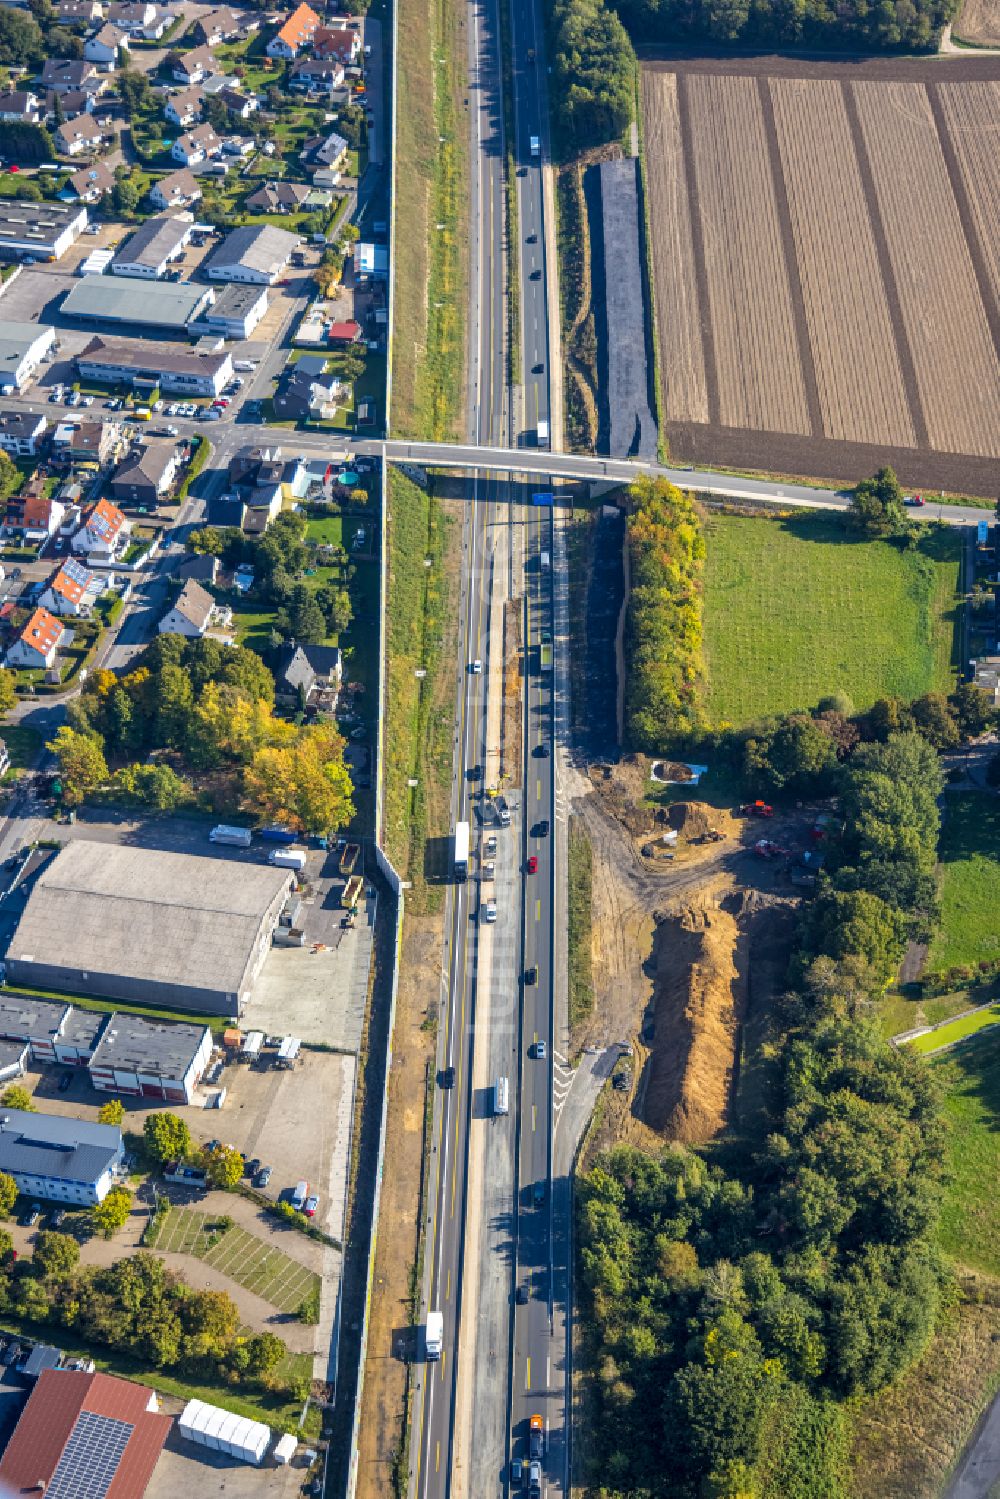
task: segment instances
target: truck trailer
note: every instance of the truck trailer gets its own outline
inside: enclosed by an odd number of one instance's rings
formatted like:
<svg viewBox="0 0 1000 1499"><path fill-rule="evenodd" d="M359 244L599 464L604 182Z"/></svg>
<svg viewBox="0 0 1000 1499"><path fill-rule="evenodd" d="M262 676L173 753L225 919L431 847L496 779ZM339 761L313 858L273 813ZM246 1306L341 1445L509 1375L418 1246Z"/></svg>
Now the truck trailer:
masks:
<svg viewBox="0 0 1000 1499"><path fill-rule="evenodd" d="M443 1345L443 1315L441 1311L429 1310L427 1316L425 1336L426 1360L431 1361L436 1361L440 1359Z"/></svg>
<svg viewBox="0 0 1000 1499"><path fill-rule="evenodd" d="M308 851L302 847L291 846L287 847L276 847L269 853L268 863L273 866L301 871L305 868L308 858Z"/></svg>
<svg viewBox="0 0 1000 1499"><path fill-rule="evenodd" d="M214 843L247 848L251 846L252 838L252 830L248 828L225 825L218 825L210 831L209 840Z"/></svg>
<svg viewBox="0 0 1000 1499"><path fill-rule="evenodd" d="M456 822L454 837L453 862L455 880L462 882L466 880L468 873L468 866L470 843L470 829L468 821Z"/></svg>

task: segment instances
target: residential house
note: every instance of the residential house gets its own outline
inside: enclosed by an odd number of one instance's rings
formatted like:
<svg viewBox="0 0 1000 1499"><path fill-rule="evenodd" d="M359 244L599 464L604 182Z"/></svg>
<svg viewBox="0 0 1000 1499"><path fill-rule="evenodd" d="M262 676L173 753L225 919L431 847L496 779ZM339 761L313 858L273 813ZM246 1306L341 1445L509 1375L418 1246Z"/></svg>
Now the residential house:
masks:
<svg viewBox="0 0 1000 1499"><path fill-rule="evenodd" d="M189 170L183 169L169 174L153 184L148 195L153 206L162 209L191 206L202 197L202 190L193 174Z"/></svg>
<svg viewBox="0 0 1000 1499"><path fill-rule="evenodd" d="M230 461L228 472L230 495L234 503L243 507L239 524L247 534L262 534L281 511L287 482L293 483L302 465L297 457L290 464L283 459L280 447L272 448L261 446L239 451Z"/></svg>
<svg viewBox="0 0 1000 1499"><path fill-rule="evenodd" d="M293 642L285 646L279 658L275 679L276 695L280 700L300 702L307 705L318 697L338 692L342 681L342 658L339 648L298 644Z"/></svg>
<svg viewBox="0 0 1000 1499"><path fill-rule="evenodd" d="M26 541L46 541L60 528L65 512L65 506L60 500L46 495L43 488L29 486L20 493L8 499L3 528L6 533L19 532Z"/></svg>
<svg viewBox="0 0 1000 1499"><path fill-rule="evenodd" d="M51 89L47 91L45 101L45 116L50 121L59 110L64 119L85 113L95 113L99 95L104 90L93 90L89 88L85 90L72 89L59 93ZM104 81L104 75L99 75L102 85Z"/></svg>
<svg viewBox="0 0 1000 1499"><path fill-rule="evenodd" d="M152 441L143 447L123 464L112 480L110 486L113 497L119 505L127 505L153 511L169 491L177 473L179 462L177 448L172 441Z"/></svg>
<svg viewBox="0 0 1000 1499"><path fill-rule="evenodd" d="M159 622L158 629L160 634L176 634L191 638L199 638L205 635L215 611L214 598L197 581L189 579L184 585L176 601Z"/></svg>
<svg viewBox="0 0 1000 1499"><path fill-rule="evenodd" d="M330 324L327 330L327 338L330 344L341 348L349 346L355 343L360 339L362 331L361 326L357 321L349 320L348 321L336 322Z"/></svg>
<svg viewBox="0 0 1000 1499"><path fill-rule="evenodd" d="M66 120L54 130L53 138L58 151L63 155L76 156L85 151L95 150L102 142L102 132L92 114L84 113Z"/></svg>
<svg viewBox="0 0 1000 1499"><path fill-rule="evenodd" d="M122 444L121 430L117 424L100 420L61 423L53 433L52 448L54 462L62 461L76 469L90 468L97 470L108 466L115 458Z"/></svg>
<svg viewBox="0 0 1000 1499"><path fill-rule="evenodd" d="M120 53L127 56L129 48L128 35L108 22L84 42L84 58L100 66L113 69L119 60Z"/></svg>
<svg viewBox="0 0 1000 1499"><path fill-rule="evenodd" d="M221 566L219 558L211 554L186 554L173 569L174 576L183 583L191 580L211 586L217 583Z"/></svg>
<svg viewBox="0 0 1000 1499"><path fill-rule="evenodd" d="M347 140L337 132L332 132L311 145L310 154L311 161L332 171L340 171L347 162L349 148Z"/></svg>
<svg viewBox="0 0 1000 1499"><path fill-rule="evenodd" d="M259 102L254 95L244 93L225 84L218 92L217 96L224 105L230 115L240 119L246 119L259 108Z"/></svg>
<svg viewBox="0 0 1000 1499"><path fill-rule="evenodd" d="M323 59L315 57L298 60L293 66L290 76L290 86L294 88L320 91L329 93L341 87L344 83L345 75L343 64L336 58Z"/></svg>
<svg viewBox="0 0 1000 1499"><path fill-rule="evenodd" d="M296 364L287 366L273 401L275 413L284 420L331 420L335 414L337 398L343 390L342 382L332 374L313 372L306 366L307 360L303 360Z"/></svg>
<svg viewBox="0 0 1000 1499"><path fill-rule="evenodd" d="M39 123L41 116L41 108L38 95L31 90L8 90L0 94L0 121L24 123Z"/></svg>
<svg viewBox="0 0 1000 1499"><path fill-rule="evenodd" d="M7 666L34 669L49 669L54 665L58 648L66 633L60 620L46 609L37 607L15 640L8 649L5 657Z"/></svg>
<svg viewBox="0 0 1000 1499"><path fill-rule="evenodd" d="M168 98L164 108L165 117L179 127L184 128L201 120L205 96L202 89L195 87L176 93Z"/></svg>
<svg viewBox="0 0 1000 1499"><path fill-rule="evenodd" d="M44 416L24 410L9 409L0 411L0 449L14 456L37 456L41 440L48 427L48 422Z"/></svg>
<svg viewBox="0 0 1000 1499"><path fill-rule="evenodd" d="M74 536L71 543L73 551L85 555L95 562L114 562L127 547L132 525L118 508L105 498L100 498L92 509L80 529Z"/></svg>
<svg viewBox="0 0 1000 1499"><path fill-rule="evenodd" d="M42 88L63 96L69 91L86 91L88 85L98 88L105 87L94 64L86 60L54 58L45 61L41 75Z"/></svg>
<svg viewBox="0 0 1000 1499"><path fill-rule="evenodd" d="M267 54L272 57L292 60L309 43L320 26L320 19L307 4L301 3L292 13L267 45Z"/></svg>
<svg viewBox="0 0 1000 1499"><path fill-rule="evenodd" d="M246 199L246 207L254 212L277 213L282 214L296 212L302 209L311 190L307 184L279 181L269 181Z"/></svg>
<svg viewBox="0 0 1000 1499"><path fill-rule="evenodd" d="M39 597L39 604L54 616L84 618L89 617L95 604L107 585L107 578L91 571L75 558L67 558L51 579Z"/></svg>
<svg viewBox="0 0 1000 1499"><path fill-rule="evenodd" d="M222 141L209 123L198 125L194 130L182 134L174 143L171 149L172 158L185 167L189 168L219 154L222 148Z"/></svg>
<svg viewBox="0 0 1000 1499"><path fill-rule="evenodd" d="M194 24L193 32L198 41L212 48L236 37L240 30L240 24L232 10L227 7L222 7L207 12L199 17Z"/></svg>
<svg viewBox="0 0 1000 1499"><path fill-rule="evenodd" d="M60 0L57 9L57 17L60 24L66 26L90 25L101 22L104 16L104 7L100 0Z"/></svg>
<svg viewBox="0 0 1000 1499"><path fill-rule="evenodd" d="M112 3L108 12L108 20L123 30L136 35L141 35L147 40L159 40L165 31L173 22L173 15L146 0L122 0L122 3Z"/></svg>
<svg viewBox="0 0 1000 1499"><path fill-rule="evenodd" d="M104 194L112 191L115 185L115 178L112 169L102 161L97 160L80 169L69 178L65 191L67 195L80 202L91 203L99 201Z"/></svg>
<svg viewBox="0 0 1000 1499"><path fill-rule="evenodd" d="M170 52L165 62L175 82L195 85L202 83L205 79L219 71L211 48L207 46L200 46L185 52Z"/></svg>
<svg viewBox="0 0 1000 1499"><path fill-rule="evenodd" d="M321 26L315 33L313 39L313 54L317 59L334 59L346 67L356 63L361 53L361 40L358 32L350 28Z"/></svg>
<svg viewBox="0 0 1000 1499"><path fill-rule="evenodd" d="M300 242L300 237L269 224L243 226L230 232L209 261L207 267L209 279L273 285L282 275L293 252Z"/></svg>

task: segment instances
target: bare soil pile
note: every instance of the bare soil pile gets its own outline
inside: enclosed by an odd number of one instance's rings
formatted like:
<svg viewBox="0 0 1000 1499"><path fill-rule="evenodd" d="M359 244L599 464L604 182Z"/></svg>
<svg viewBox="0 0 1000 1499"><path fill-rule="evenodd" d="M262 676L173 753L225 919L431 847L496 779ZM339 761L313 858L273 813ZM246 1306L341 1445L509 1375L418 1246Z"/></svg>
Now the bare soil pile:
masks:
<svg viewBox="0 0 1000 1499"><path fill-rule="evenodd" d="M713 1137L724 1125L729 1101L737 1025L743 1002L741 979L735 962L738 930L735 918L723 909L692 908L659 924L654 945L656 968L654 1025L641 1108L643 1119L652 1129L684 1143L700 1143Z"/></svg>

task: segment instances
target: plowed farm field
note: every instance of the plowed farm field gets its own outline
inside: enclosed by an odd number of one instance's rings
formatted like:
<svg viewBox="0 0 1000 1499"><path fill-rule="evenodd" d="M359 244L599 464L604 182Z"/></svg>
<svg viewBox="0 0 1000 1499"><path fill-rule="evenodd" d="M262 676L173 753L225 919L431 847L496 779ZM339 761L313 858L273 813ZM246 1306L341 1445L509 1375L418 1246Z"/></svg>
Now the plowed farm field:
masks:
<svg viewBox="0 0 1000 1499"><path fill-rule="evenodd" d="M889 461L907 484L992 495L1000 436L1000 57L947 62L881 59L848 66L791 59L676 58L644 63L642 81L647 197L664 415L674 456L849 481Z"/></svg>

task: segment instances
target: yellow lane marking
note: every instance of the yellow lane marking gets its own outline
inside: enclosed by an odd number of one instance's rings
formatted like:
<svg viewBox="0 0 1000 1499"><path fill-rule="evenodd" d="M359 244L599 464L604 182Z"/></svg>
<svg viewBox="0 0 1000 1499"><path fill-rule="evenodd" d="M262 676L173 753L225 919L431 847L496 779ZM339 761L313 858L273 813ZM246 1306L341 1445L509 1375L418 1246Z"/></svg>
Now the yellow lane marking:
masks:
<svg viewBox="0 0 1000 1499"><path fill-rule="evenodd" d="M542 797L542 786L540 778L536 782L536 800L541 801Z"/></svg>
<svg viewBox="0 0 1000 1499"><path fill-rule="evenodd" d="M535 919L537 923L541 918L541 900L537 898L535 906Z"/></svg>
<svg viewBox="0 0 1000 1499"><path fill-rule="evenodd" d="M436 1441L435 1473L440 1472L440 1441Z"/></svg>
<svg viewBox="0 0 1000 1499"><path fill-rule="evenodd" d="M526 1391L530 1391L531 1385L531 1361L529 1355L526 1360L526 1386L525 1384Z"/></svg>
<svg viewBox="0 0 1000 1499"><path fill-rule="evenodd" d="M537 1105L533 1103L532 1106L532 1131L536 1132Z"/></svg>

